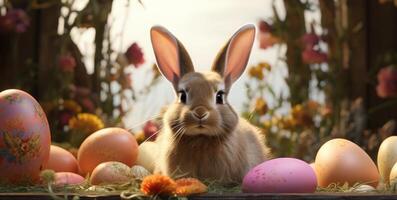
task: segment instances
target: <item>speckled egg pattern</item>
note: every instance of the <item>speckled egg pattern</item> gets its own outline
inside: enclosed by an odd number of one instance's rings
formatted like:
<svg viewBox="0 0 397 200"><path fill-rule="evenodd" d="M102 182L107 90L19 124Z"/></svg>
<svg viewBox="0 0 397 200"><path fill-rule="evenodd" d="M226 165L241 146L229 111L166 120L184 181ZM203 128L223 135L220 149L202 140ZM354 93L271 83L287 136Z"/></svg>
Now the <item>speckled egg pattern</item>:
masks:
<svg viewBox="0 0 397 200"><path fill-rule="evenodd" d="M255 167L244 177L243 184L243 191L250 193L307 193L314 192L317 185L315 173L313 169L305 162L297 159L291 158L280 158L267 161Z"/></svg>

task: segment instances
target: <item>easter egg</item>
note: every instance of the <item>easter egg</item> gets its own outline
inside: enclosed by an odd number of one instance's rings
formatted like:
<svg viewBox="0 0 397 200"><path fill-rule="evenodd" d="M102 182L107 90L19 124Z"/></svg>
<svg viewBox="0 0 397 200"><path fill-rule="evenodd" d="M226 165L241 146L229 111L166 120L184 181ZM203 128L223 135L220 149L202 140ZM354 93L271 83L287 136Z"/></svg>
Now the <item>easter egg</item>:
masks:
<svg viewBox="0 0 397 200"><path fill-rule="evenodd" d="M376 189L373 187L369 185L368 185L363 184L356 187L352 187L354 188L350 189L351 192L360 193L372 193L376 192Z"/></svg>
<svg viewBox="0 0 397 200"><path fill-rule="evenodd" d="M70 172L59 172L55 173L55 180L54 184L57 186L72 185L76 185L84 183L85 179L81 176L77 174Z"/></svg>
<svg viewBox="0 0 397 200"><path fill-rule="evenodd" d="M158 144L154 142L150 142L148 141L140 144L138 150L139 148L139 152L136 164L142 166L151 172L153 172L155 167L155 160L157 155L158 157Z"/></svg>
<svg viewBox="0 0 397 200"><path fill-rule="evenodd" d="M134 178L138 179L142 179L147 176L151 175L151 173L146 169L142 166L138 165L134 165L131 169L131 172L134 177Z"/></svg>
<svg viewBox="0 0 397 200"><path fill-rule="evenodd" d="M395 186L397 183L397 163L395 163L392 168L390 172L390 173L389 177L388 182L391 186Z"/></svg>
<svg viewBox="0 0 397 200"><path fill-rule="evenodd" d="M100 164L92 171L92 173L90 178L90 182L92 185L109 184L113 184L127 182L131 180L133 180L134 177L131 171L130 167L120 162L105 162Z"/></svg>
<svg viewBox="0 0 397 200"><path fill-rule="evenodd" d="M56 172L69 172L78 173L78 166L76 158L68 151L60 147L53 145L51 145L50 150L50 154L48 162L47 169L51 169L55 171Z"/></svg>
<svg viewBox="0 0 397 200"><path fill-rule="evenodd" d="M77 158L80 169L83 174L91 173L94 168L103 162L112 161L117 161L125 164L130 167L134 165L136 162L138 154L138 145L136 140L134 136L129 132L123 129L119 128L106 128L95 132L85 139L81 145L78 154L78 158Z"/></svg>
<svg viewBox="0 0 397 200"><path fill-rule="evenodd" d="M40 180L39 175L41 170L45 169L49 156L51 139L49 126L46 116L41 107L35 99L27 93L23 91L14 89L11 89L0 92L0 183L15 184L32 184L36 183Z"/></svg>
<svg viewBox="0 0 397 200"><path fill-rule="evenodd" d="M316 176L314 170L305 162L301 160L293 158L278 158L270 160L258 165L249 171L243 180L242 187L243 192L248 193L311 193L315 191L317 186Z"/></svg>
<svg viewBox="0 0 397 200"><path fill-rule="evenodd" d="M387 138L381 143L381 144L378 151L377 162L379 170L380 175L382 179L388 186L389 182L390 175L392 168L397 161L397 136L391 136Z"/></svg>
<svg viewBox="0 0 397 200"><path fill-rule="evenodd" d="M345 139L332 139L321 146L315 158L315 168L319 186L326 187L332 183L340 184L341 185L347 182L351 186L357 183L364 183L376 187L379 181L379 174L376 166L369 156L357 145Z"/></svg>

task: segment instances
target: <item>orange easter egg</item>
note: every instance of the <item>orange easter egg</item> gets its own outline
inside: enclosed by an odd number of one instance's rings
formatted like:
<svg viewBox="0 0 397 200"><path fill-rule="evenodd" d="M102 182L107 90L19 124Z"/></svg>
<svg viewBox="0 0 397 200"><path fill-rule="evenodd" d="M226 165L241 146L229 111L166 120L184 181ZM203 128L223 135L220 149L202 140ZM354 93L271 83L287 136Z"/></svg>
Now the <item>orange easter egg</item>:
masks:
<svg viewBox="0 0 397 200"><path fill-rule="evenodd" d="M350 187L357 183L366 184L376 187L378 184L380 176L375 164L365 151L360 148L359 146L348 140L344 139L332 139L320 147L315 159L315 169L319 186L322 187L326 187L332 183L341 184L348 183Z"/></svg>
<svg viewBox="0 0 397 200"><path fill-rule="evenodd" d="M50 155L47 167L47 169L51 169L55 171L56 172L69 172L78 173L78 164L76 158L68 151L60 147L53 145L51 145L50 150Z"/></svg>
<svg viewBox="0 0 397 200"><path fill-rule="evenodd" d="M78 154L78 163L83 174L91 173L95 167L101 163L109 161L117 161L125 164L129 166L129 167L133 166L136 162L138 154L138 144L134 136L129 132L121 128L106 128L95 132L85 139L81 145Z"/></svg>

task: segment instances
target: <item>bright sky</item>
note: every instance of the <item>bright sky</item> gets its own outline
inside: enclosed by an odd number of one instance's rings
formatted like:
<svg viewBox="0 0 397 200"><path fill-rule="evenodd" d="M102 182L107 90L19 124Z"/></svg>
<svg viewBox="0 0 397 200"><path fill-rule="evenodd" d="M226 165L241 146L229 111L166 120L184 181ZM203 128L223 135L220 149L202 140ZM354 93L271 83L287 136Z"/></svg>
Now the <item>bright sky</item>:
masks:
<svg viewBox="0 0 397 200"><path fill-rule="evenodd" d="M144 66L137 70L133 70L133 77L134 87L142 87L144 72L149 70L155 61L149 37L149 31L152 25L162 25L171 31L184 45L190 54L197 71L209 70L213 60L218 51L238 28L243 25L249 23L257 24L258 20L271 17L273 13L271 8L272 0L156 0L143 0L144 7L132 0L130 6L126 7L127 0L114 0L113 10L110 19L114 23L111 34L114 49L123 52L135 41L143 48L146 62ZM157 114L159 109L164 105L173 101L174 95L170 84L164 78L159 85L153 89L147 98L135 104L134 109L125 119L126 128L138 127L148 119ZM283 84L282 77L287 75L284 64L276 61L278 52L284 53L285 47L275 47L265 50L260 50L256 41L253 48L248 66L265 60L272 65L277 65L271 76L267 76L267 81L277 85L276 90L283 90ZM94 48L92 43L94 31L88 31L84 33L74 33L74 37L78 42L81 49L86 56L86 62L89 68L92 68L92 56ZM247 71L240 80L235 83L228 99L238 112L242 110L242 104L245 100L244 81L245 83ZM276 0L276 6L282 18L285 14L283 8L282 0ZM125 23L125 28L122 32L123 23Z"/></svg>

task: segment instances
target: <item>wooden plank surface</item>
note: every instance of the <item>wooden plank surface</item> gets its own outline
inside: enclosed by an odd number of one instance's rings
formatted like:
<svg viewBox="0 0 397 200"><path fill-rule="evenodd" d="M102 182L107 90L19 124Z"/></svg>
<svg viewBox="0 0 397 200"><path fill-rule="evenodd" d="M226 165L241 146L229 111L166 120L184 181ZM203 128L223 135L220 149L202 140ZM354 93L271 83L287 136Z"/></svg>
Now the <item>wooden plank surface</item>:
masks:
<svg viewBox="0 0 397 200"><path fill-rule="evenodd" d="M383 194L360 194L338 193L316 193L314 194L226 194L222 195L216 194L209 194L194 196L189 197L188 199L195 200L210 200L214 199L227 200L240 200L246 199L255 200L259 199L268 200L305 200L303 199L312 200L322 200L326 199L333 200L369 200L373 199L380 200L397 200L397 195ZM24 199L37 200L52 200L53 198L46 193L2 193L0 196L0 200L7 199L20 200ZM112 200L121 199L119 195L103 196L89 195L91 196L80 196L80 199L85 200L83 199ZM72 194L68 194L68 199L72 199L74 195ZM60 198L65 194L59 194Z"/></svg>

